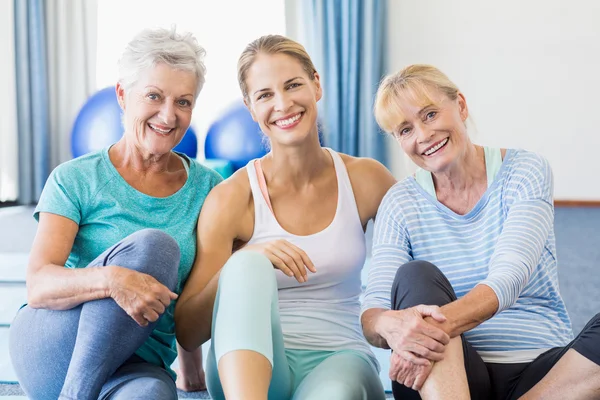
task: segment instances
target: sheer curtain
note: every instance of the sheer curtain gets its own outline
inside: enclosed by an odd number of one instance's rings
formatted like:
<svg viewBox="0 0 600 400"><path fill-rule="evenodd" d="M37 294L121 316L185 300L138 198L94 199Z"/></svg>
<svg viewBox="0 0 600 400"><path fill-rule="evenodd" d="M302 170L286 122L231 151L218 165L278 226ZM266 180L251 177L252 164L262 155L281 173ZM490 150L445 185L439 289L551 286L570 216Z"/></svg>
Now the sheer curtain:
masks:
<svg viewBox="0 0 600 400"><path fill-rule="evenodd" d="M95 88L93 84L96 42L95 37L96 0L14 0L14 9L17 97L19 193L18 202L22 204L32 204L38 200L50 171L61 162L70 158L69 149L70 129L78 110Z"/></svg>

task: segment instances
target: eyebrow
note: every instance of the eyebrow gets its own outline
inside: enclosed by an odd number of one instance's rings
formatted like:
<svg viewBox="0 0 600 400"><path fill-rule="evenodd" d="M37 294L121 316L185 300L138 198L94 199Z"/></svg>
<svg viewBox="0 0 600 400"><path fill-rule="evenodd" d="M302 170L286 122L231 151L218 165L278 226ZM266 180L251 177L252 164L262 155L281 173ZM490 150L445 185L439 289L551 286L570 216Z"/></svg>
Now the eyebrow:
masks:
<svg viewBox="0 0 600 400"><path fill-rule="evenodd" d="M424 114L430 107L434 106L434 104L429 104L425 106L417 113L420 116ZM406 123L407 125L407 121L402 121L401 123L397 125L396 130L402 128Z"/></svg>
<svg viewBox="0 0 600 400"><path fill-rule="evenodd" d="M297 79L301 79L303 78L299 76L286 80L284 83L284 85L286 85L292 82ZM255 95L261 92L271 90L268 88L265 88L258 90L254 92L254 96Z"/></svg>
<svg viewBox="0 0 600 400"><path fill-rule="evenodd" d="M161 93L163 93L163 91L159 88L155 86L151 85L149 85L144 88L147 89L151 88L156 90L160 92ZM178 97L185 97L189 96L192 97L195 95L187 93L189 94L184 94Z"/></svg>

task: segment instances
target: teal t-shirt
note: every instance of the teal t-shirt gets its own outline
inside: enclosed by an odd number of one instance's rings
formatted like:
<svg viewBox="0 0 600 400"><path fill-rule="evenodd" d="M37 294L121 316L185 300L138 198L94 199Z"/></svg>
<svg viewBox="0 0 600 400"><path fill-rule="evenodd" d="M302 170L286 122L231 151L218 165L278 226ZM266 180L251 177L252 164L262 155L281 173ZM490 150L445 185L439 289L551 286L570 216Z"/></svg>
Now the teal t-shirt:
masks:
<svg viewBox="0 0 600 400"><path fill-rule="evenodd" d="M210 190L222 180L219 174L182 154L178 154L190 163L187 182L173 195L163 198L151 197L136 190L123 179L111 162L107 148L63 163L54 170L47 181L33 216L38 220L40 211L63 216L72 220L80 226L65 267L70 268L84 268L104 251L134 232L147 228L160 229L174 238L180 247L181 256L176 293L180 294L189 275L196 253L197 221L202 206ZM170 366L176 357L174 318L175 300L166 310L152 334L135 353L147 361L166 368L172 374Z"/></svg>

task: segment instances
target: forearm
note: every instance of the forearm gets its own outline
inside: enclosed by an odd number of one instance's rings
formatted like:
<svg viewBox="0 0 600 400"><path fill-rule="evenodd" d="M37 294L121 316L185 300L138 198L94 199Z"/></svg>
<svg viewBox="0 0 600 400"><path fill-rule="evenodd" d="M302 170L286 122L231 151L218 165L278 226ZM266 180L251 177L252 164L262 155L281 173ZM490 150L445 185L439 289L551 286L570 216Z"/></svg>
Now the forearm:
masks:
<svg viewBox="0 0 600 400"><path fill-rule="evenodd" d="M220 274L218 272L211 280L205 288L200 292L193 295L187 299L178 301L175 312L176 333L177 339L182 348L188 351L192 351L196 349L211 338L212 315L218 287L218 279Z"/></svg>
<svg viewBox="0 0 600 400"><path fill-rule="evenodd" d="M442 323L436 321L430 317L424 318L427 322L442 329L452 338L474 328L490 318L495 314L498 309L499 305L498 299L494 291L488 285L477 285L471 291L461 298L440 308L442 314L446 317L446 321Z"/></svg>
<svg viewBox="0 0 600 400"><path fill-rule="evenodd" d="M361 320L364 335L367 341L373 346L386 349L390 348L386 340L378 331L379 326L381 322L381 318L387 310L379 308L367 309L362 315Z"/></svg>
<svg viewBox="0 0 600 400"><path fill-rule="evenodd" d="M112 271L112 267L94 267L74 269L52 264L48 264L37 269L35 273L27 277L28 305L33 308L40 308L56 310L67 310L89 301L110 297L109 276Z"/></svg>

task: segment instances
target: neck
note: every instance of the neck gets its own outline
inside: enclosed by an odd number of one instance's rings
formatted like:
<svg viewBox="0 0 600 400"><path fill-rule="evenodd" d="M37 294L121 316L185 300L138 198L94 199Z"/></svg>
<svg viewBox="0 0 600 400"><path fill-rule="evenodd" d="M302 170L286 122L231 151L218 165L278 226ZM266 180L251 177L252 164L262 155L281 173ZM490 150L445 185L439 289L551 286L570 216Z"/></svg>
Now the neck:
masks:
<svg viewBox="0 0 600 400"><path fill-rule="evenodd" d="M487 182L484 154L483 148L470 143L466 150L447 170L439 172L432 173L436 191L443 192L465 191L479 184Z"/></svg>
<svg viewBox="0 0 600 400"><path fill-rule="evenodd" d="M308 184L324 170L330 163L330 158L321 147L316 137L316 140L312 140L302 144L293 146L283 146L273 145L271 151L265 158L263 164L263 170L268 181L278 185L280 184L297 188L303 187Z"/></svg>
<svg viewBox="0 0 600 400"><path fill-rule="evenodd" d="M117 168L125 167L144 174L151 173L159 173L168 172L169 163L171 159L172 152L160 155L145 153L133 144L127 141L125 134L117 143L110 148L109 153L113 162Z"/></svg>

